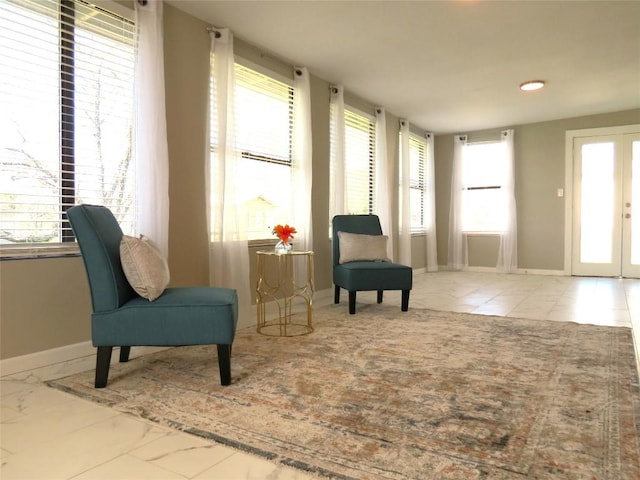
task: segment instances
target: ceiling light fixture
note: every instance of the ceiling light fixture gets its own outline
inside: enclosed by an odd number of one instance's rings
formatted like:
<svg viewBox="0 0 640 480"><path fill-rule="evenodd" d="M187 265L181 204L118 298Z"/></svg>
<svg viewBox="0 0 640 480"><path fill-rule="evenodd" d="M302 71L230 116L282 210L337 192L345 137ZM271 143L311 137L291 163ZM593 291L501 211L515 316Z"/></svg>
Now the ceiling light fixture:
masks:
<svg viewBox="0 0 640 480"><path fill-rule="evenodd" d="M534 81L529 81L525 82L520 85L520 89L523 91L533 91L541 89L545 86L545 82L541 80L532 80Z"/></svg>

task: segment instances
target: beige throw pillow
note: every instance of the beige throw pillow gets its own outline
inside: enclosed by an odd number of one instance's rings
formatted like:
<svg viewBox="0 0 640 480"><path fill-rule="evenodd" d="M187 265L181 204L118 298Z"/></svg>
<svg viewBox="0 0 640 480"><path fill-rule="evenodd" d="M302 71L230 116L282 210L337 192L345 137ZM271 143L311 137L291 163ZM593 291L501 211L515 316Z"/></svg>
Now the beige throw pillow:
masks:
<svg viewBox="0 0 640 480"><path fill-rule="evenodd" d="M164 291L168 284L170 279L169 268L166 260L157 247L148 239L142 236L139 238L123 235L120 245L120 251L122 267L126 277L133 289L142 297L152 301L159 297Z"/></svg>
<svg viewBox="0 0 640 480"><path fill-rule="evenodd" d="M338 231L340 255L339 262L341 264L357 261L390 261L387 255L387 245L388 237L385 235L372 235L356 234Z"/></svg>

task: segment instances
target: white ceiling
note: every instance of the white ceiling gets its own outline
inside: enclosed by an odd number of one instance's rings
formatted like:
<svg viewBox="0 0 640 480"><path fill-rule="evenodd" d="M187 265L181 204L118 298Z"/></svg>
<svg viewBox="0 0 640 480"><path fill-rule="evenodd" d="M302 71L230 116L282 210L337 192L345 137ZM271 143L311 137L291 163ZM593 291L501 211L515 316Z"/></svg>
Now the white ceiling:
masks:
<svg viewBox="0 0 640 480"><path fill-rule="evenodd" d="M456 133L636 108L640 108L640 1L403 1L397 0L375 1L241 1L167 0L173 5L217 27L228 27L240 38L292 64L307 67L312 74L329 82L344 85L347 90L424 129L439 133ZM524 94L518 90L519 83L533 79L544 79L548 85L542 91Z"/></svg>

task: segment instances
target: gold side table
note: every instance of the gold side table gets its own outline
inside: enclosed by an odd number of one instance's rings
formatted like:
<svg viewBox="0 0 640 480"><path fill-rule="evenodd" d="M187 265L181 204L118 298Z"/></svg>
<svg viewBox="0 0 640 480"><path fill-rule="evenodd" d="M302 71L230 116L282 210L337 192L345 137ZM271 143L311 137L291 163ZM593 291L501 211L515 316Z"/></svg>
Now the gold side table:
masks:
<svg viewBox="0 0 640 480"><path fill-rule="evenodd" d="M313 280L313 251L291 251L287 253L277 253L273 251L257 251L257 332L265 335L289 337L308 334L313 331L312 320L312 302L314 289ZM301 304L303 313L306 309L306 323L304 319L304 315L294 316L293 311L297 303ZM300 278L295 278L297 269Z"/></svg>

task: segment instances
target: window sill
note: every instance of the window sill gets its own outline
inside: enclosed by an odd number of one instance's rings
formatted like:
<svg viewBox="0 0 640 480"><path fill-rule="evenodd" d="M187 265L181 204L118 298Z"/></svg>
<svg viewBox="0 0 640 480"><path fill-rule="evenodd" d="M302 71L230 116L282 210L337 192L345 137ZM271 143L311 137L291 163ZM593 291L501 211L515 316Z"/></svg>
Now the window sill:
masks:
<svg viewBox="0 0 640 480"><path fill-rule="evenodd" d="M256 240L250 240L249 239L248 244L250 248L271 247L275 246L276 242L277 244L277 239L258 239Z"/></svg>
<svg viewBox="0 0 640 480"><path fill-rule="evenodd" d="M462 232L464 235L471 236L499 236L504 234L506 232L484 232L472 231L468 232L464 231Z"/></svg>
<svg viewBox="0 0 640 480"><path fill-rule="evenodd" d="M44 258L71 257L75 257L80 256L80 251L77 242L69 245L57 244L46 245L42 244L24 245L6 245L0 246L0 261L17 260Z"/></svg>

